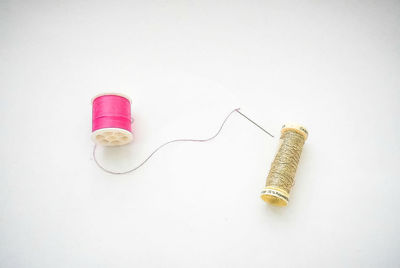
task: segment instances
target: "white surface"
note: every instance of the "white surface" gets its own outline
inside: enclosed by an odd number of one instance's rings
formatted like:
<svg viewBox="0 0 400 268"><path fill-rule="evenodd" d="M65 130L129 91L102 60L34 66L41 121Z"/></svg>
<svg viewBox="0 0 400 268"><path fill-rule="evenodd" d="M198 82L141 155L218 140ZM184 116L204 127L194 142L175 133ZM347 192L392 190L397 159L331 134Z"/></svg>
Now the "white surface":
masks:
<svg viewBox="0 0 400 268"><path fill-rule="evenodd" d="M400 263L400 194L399 166L400 59L399 48L400 2L394 1L162 1L4 1L0 2L0 120L1 156L0 203L0 267L398 267ZM136 123L135 145L99 153L101 160L111 168L127 168L139 162L158 144L172 138L186 137L201 138L214 134L226 113L237 107L276 135L285 122L301 122L309 130L289 208L268 207L259 196L279 140L270 138L238 116L229 121L221 136L207 144L175 144L164 150L136 173L125 176L112 176L101 171L91 158L91 97L105 91L116 91L131 95Z"/></svg>

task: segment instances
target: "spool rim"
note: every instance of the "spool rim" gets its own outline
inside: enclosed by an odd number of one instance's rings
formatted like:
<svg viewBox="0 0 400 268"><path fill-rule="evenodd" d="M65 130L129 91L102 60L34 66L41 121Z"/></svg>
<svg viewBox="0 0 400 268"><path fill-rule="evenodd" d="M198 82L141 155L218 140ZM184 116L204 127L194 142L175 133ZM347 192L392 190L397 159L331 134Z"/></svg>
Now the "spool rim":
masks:
<svg viewBox="0 0 400 268"><path fill-rule="evenodd" d="M107 92L105 93L101 93L96 95L92 98L91 102L93 105L94 100L98 98L98 97L111 95L112 96L119 96L124 98L128 100L132 105L132 101L131 99L128 95L121 93L111 92Z"/></svg>
<svg viewBox="0 0 400 268"><path fill-rule="evenodd" d="M121 128L102 128L96 130L92 132L91 137L92 140L95 144L103 146L121 146L129 143L133 141L133 136L132 132L129 131ZM106 140L110 137L115 137L115 139L107 142L107 143L101 141L103 140L99 139L98 138L99 135L103 137L105 141ZM109 134L106 133L111 133Z"/></svg>
<svg viewBox="0 0 400 268"><path fill-rule="evenodd" d="M287 206L289 202L289 194L285 191L281 189L274 187L268 186L263 189L261 193L261 198L266 202L272 205L281 207L283 206Z"/></svg>
<svg viewBox="0 0 400 268"><path fill-rule="evenodd" d="M291 130L292 130L300 134L301 135L303 135L305 140L308 138L308 133L307 129L303 126L298 124L289 123L284 125L283 125L281 130L281 134L283 134L288 131Z"/></svg>

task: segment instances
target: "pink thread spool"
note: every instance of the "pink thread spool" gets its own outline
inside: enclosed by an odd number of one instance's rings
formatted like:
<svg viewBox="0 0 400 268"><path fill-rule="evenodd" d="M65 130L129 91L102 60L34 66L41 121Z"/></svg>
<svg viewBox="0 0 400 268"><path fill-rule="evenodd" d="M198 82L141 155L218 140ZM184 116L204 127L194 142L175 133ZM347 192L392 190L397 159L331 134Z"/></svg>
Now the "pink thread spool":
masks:
<svg viewBox="0 0 400 268"><path fill-rule="evenodd" d="M131 102L130 98L124 95L116 93L106 93L95 96L92 100L92 140L97 144L105 146L114 146L123 145L131 142L133 138L132 131Z"/></svg>

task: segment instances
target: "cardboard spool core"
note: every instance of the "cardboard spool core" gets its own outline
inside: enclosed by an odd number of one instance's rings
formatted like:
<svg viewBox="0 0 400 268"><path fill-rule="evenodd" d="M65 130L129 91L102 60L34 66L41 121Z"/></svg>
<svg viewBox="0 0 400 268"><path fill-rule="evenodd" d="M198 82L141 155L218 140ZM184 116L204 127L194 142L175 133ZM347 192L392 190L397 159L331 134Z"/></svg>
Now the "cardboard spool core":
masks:
<svg viewBox="0 0 400 268"><path fill-rule="evenodd" d="M289 194L288 194L284 191L283 190L276 187L272 187L268 186L266 187L265 187L261 194L261 198L266 202L272 205L277 206L287 206L289 201Z"/></svg>
<svg viewBox="0 0 400 268"><path fill-rule="evenodd" d="M283 134L288 131L292 131L296 132L301 135L303 135L304 139L306 140L308 136L308 132L306 128L300 125L296 124L284 124L281 130L281 134Z"/></svg>
<svg viewBox="0 0 400 268"><path fill-rule="evenodd" d="M272 205L281 207L286 206L287 206L288 202L278 197L273 196L271 195L266 194L261 196L261 198L266 202Z"/></svg>
<svg viewBox="0 0 400 268"><path fill-rule="evenodd" d="M104 129L99 129L93 132L92 135L92 139L96 144L104 146L118 146L127 144L131 142L133 138L133 137L132 133L126 130L118 128L102 128Z"/></svg>

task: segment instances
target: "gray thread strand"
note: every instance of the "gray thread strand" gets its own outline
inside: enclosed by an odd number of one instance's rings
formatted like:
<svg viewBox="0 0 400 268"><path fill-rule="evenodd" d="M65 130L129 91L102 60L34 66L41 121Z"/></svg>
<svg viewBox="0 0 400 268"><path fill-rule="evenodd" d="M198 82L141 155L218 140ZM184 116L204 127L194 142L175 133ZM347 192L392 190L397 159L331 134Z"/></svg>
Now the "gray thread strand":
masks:
<svg viewBox="0 0 400 268"><path fill-rule="evenodd" d="M97 160L96 155L96 150L97 146L95 143L94 147L93 152L93 157L96 164L104 171L110 174L118 175L127 174L132 172L138 169L144 165L148 160L162 148L167 145L172 143L179 142L207 142L212 140L218 136L222 130L225 124L229 118L234 112L238 112L240 108L236 108L227 115L221 125L219 129L214 135L209 138L205 139L177 139L166 142L162 144L158 147L143 161L137 166L133 168L126 171L120 172L109 170L103 167ZM250 121L253 123L255 122ZM246 118L249 120L247 117Z"/></svg>

